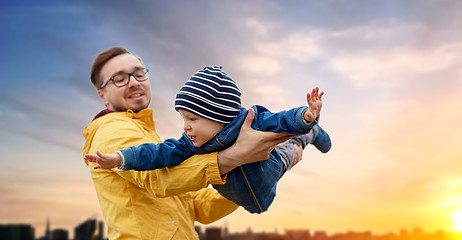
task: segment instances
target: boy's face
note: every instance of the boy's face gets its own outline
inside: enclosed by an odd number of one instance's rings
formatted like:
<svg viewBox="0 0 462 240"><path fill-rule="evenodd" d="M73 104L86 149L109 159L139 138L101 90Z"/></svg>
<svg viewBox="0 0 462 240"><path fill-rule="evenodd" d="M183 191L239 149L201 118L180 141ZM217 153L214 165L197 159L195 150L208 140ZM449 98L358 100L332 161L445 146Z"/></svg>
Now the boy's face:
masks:
<svg viewBox="0 0 462 240"><path fill-rule="evenodd" d="M204 118L186 110L180 109L178 112L182 117L184 121L184 131L193 143L195 147L199 147L210 140L224 128L225 124L220 123Z"/></svg>

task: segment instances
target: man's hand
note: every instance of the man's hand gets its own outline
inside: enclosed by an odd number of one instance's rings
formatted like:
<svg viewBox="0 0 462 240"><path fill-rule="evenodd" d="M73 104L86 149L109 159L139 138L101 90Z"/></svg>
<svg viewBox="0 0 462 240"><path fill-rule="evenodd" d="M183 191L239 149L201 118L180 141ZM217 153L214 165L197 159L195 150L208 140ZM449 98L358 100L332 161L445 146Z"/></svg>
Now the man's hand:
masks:
<svg viewBox="0 0 462 240"><path fill-rule="evenodd" d="M105 169L109 169L120 166L122 161L122 159L120 155L116 153L114 154L104 154L98 151L97 150L96 154L86 154L84 155L84 159L88 160L89 162L93 162L98 164L100 165L95 166L94 169L98 169L101 168Z"/></svg>
<svg viewBox="0 0 462 240"><path fill-rule="evenodd" d="M269 154L277 145L296 136L290 135L285 132L267 132L252 130L251 125L254 119L254 112L252 108L250 108L243 124L241 127L240 132L236 141L232 146L218 153L218 165L220 174L224 174L230 171L236 167L245 164L265 160L269 158Z"/></svg>
<svg viewBox="0 0 462 240"><path fill-rule="evenodd" d="M303 118L304 116L305 121L310 122L311 122L316 119L317 116L319 116L322 106L322 97L324 93L324 92L319 93L319 89L320 88L316 87L312 90L311 94L307 92L307 102L309 107L305 112Z"/></svg>

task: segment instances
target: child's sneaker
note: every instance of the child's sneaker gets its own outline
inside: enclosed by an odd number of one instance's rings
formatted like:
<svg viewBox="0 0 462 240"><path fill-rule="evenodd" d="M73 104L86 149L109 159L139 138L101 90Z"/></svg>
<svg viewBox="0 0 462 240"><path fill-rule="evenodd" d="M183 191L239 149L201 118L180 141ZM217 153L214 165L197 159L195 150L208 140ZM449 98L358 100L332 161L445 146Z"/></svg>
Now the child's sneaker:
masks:
<svg viewBox="0 0 462 240"><path fill-rule="evenodd" d="M317 125L311 129L317 131L316 137L315 138L312 144L321 152L323 153L327 153L330 150L331 146L331 141L329 136L327 132L326 132L318 125Z"/></svg>

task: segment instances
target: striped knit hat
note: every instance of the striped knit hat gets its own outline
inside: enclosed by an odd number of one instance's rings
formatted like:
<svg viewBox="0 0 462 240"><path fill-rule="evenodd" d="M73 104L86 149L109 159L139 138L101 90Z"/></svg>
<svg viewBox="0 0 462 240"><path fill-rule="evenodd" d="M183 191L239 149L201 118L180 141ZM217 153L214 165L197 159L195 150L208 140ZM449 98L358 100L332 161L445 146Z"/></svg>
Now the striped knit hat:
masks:
<svg viewBox="0 0 462 240"><path fill-rule="evenodd" d="M226 124L230 123L234 118L238 116L241 103L241 93L236 84L226 73L221 70L222 66L215 66L211 67L206 67L193 75L191 77L182 87L176 97L175 104L175 110L178 111L180 109L186 110L210 120Z"/></svg>

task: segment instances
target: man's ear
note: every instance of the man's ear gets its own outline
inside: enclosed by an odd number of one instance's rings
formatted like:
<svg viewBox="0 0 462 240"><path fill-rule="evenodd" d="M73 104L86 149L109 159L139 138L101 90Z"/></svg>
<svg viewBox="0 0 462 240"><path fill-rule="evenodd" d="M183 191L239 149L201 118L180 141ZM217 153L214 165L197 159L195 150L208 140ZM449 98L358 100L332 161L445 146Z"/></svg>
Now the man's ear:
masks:
<svg viewBox="0 0 462 240"><path fill-rule="evenodd" d="M106 98L102 89L99 89L98 92L98 94L100 98L105 105L106 106L108 106L108 100Z"/></svg>

